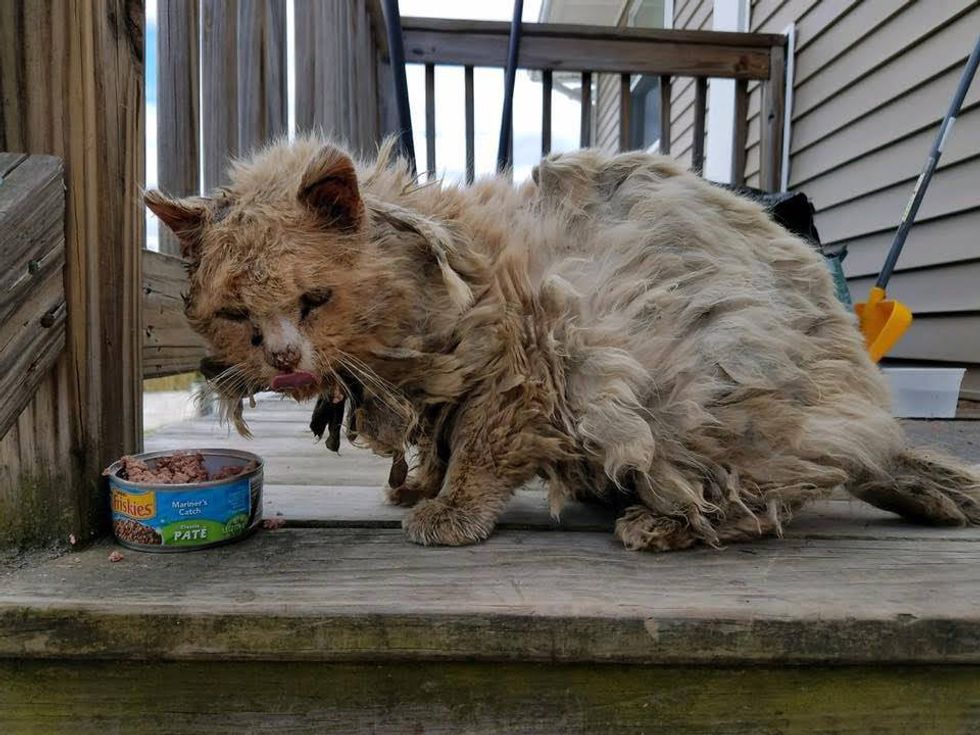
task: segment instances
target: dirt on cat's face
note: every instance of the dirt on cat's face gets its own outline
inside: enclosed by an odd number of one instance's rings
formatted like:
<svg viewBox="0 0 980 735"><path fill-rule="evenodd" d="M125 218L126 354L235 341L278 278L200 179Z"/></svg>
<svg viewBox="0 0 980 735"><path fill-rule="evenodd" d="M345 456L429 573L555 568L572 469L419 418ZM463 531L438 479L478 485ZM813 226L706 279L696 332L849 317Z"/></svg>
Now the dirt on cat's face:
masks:
<svg viewBox="0 0 980 735"><path fill-rule="evenodd" d="M366 232L366 217L352 160L335 148L306 149L298 145L277 159L258 159L233 171L232 184L213 199L171 199L153 190L145 195L146 204L180 239L182 254L189 264L190 287L185 311L191 326L211 343L213 357L231 369L219 382L244 394L271 387L304 399L327 389L344 359L354 359L382 324L369 316L384 308L385 290Z"/></svg>

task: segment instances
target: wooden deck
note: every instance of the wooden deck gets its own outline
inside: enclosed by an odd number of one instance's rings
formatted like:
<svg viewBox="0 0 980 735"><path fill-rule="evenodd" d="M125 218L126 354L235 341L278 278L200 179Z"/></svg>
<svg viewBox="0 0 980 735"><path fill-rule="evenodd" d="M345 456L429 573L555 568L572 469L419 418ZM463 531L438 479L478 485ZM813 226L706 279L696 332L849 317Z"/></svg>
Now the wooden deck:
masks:
<svg viewBox="0 0 980 735"><path fill-rule="evenodd" d="M232 437L207 418L174 425L146 437L147 450L217 446L247 447L266 458L266 517L281 516L287 524L234 545L197 553L157 555L124 550L125 560L111 564L109 541L75 554L30 556L0 574L0 732L20 732L43 705L50 714L50 733L91 709L92 722L123 723L125 701L138 702L156 719L181 714L187 722L217 732L249 731L243 723L262 698L264 676L283 693L267 703L283 718L263 719L264 726L288 732L293 715L304 714L304 731L437 732L636 732L653 723L671 723L666 732L711 732L870 731L972 732L980 723L980 529L917 528L849 499L831 499L800 516L781 540L660 555L626 552L610 534L613 518L581 506L568 506L558 524L548 514L542 490L531 488L517 494L495 535L485 544L462 548L422 548L406 542L399 527L402 510L381 503L387 463L346 445L337 457L310 440L307 407L268 399L250 412L255 441ZM980 422L914 422L908 430L920 441L941 440L963 456L980 461ZM168 689L172 703L148 703L132 692L117 700L93 682L122 683L135 676ZM186 704L196 685L229 695L228 718L218 724L203 704ZM716 703L694 706L701 693Z"/></svg>

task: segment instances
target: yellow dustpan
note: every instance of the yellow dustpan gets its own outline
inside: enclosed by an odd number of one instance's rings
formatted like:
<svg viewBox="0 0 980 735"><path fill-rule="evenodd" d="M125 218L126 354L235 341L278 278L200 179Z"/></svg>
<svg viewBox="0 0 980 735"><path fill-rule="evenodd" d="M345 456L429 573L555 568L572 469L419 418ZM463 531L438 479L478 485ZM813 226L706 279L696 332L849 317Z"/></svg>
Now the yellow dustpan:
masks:
<svg viewBox="0 0 980 735"><path fill-rule="evenodd" d="M937 165L945 143L980 62L980 37L978 37L958 86L931 150L926 164L918 179L881 272L865 303L855 303L855 309L868 351L873 361L878 362L900 339L912 322L912 314L908 307L898 301L887 299L885 290L927 187Z"/></svg>
<svg viewBox="0 0 980 735"><path fill-rule="evenodd" d="M912 313L906 305L898 301L886 299L886 289L876 286L871 289L867 302L855 303L855 309L868 351L873 361L878 362L900 339L912 322Z"/></svg>

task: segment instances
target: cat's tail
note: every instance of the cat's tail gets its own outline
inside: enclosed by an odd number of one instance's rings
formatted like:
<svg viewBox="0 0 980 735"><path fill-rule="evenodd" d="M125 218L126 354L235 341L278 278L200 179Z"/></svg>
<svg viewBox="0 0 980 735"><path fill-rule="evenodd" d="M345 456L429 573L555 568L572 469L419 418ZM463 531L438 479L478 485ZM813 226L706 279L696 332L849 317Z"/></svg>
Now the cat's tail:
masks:
<svg viewBox="0 0 980 735"><path fill-rule="evenodd" d="M980 525L980 472L966 464L946 455L918 449L904 449L894 456L889 466L884 470L858 478L847 488L850 493L873 506L895 513L911 521L922 524L950 526Z"/></svg>

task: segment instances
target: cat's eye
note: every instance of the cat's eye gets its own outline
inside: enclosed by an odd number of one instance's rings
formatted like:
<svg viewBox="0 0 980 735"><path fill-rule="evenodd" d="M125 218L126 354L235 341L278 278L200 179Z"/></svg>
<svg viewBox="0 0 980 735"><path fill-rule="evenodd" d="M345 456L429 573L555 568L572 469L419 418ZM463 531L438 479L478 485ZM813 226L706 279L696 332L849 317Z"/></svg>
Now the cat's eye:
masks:
<svg viewBox="0 0 980 735"><path fill-rule="evenodd" d="M214 314L218 318L225 319L230 321L239 322L247 321L250 318L247 310L239 308L228 308L219 310Z"/></svg>
<svg viewBox="0 0 980 735"><path fill-rule="evenodd" d="M313 310L328 303L332 295L330 288L324 288L305 293L300 299L300 314L301 320L306 319Z"/></svg>

